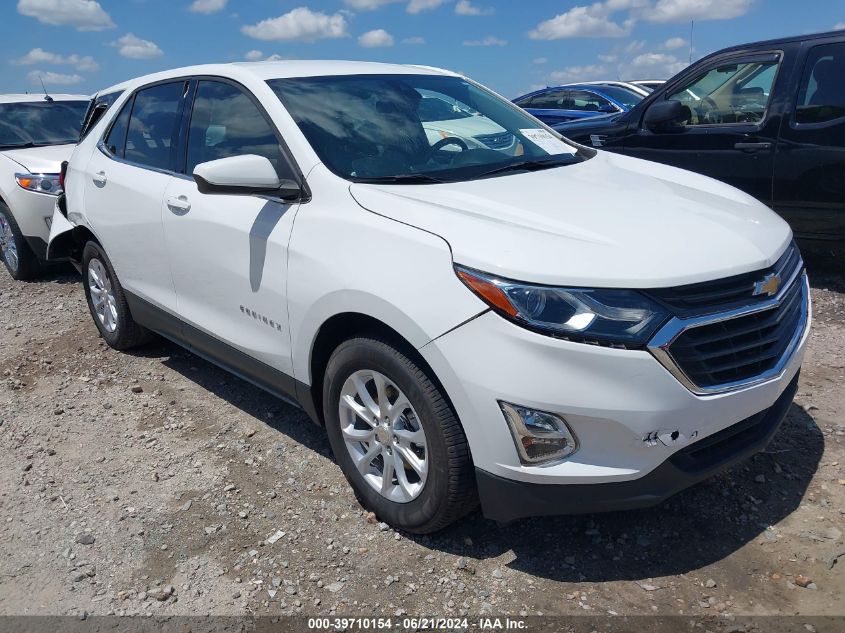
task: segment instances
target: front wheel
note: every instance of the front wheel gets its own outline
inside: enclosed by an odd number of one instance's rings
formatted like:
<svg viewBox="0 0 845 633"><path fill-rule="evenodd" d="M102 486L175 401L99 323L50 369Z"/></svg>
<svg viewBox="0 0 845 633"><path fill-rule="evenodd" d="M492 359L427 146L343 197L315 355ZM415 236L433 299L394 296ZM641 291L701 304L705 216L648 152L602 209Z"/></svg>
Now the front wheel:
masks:
<svg viewBox="0 0 845 633"><path fill-rule="evenodd" d="M100 334L109 346L118 350L126 350L144 343L150 340L152 334L135 322L129 309L124 292L110 261L99 244L92 241L86 244L82 256L82 271L85 294L91 315Z"/></svg>
<svg viewBox="0 0 845 633"><path fill-rule="evenodd" d="M9 274L16 280L27 280L35 278L42 273L43 269L36 256L23 236L9 208L4 204L0 202L0 256Z"/></svg>
<svg viewBox="0 0 845 633"><path fill-rule="evenodd" d="M473 466L466 438L460 423L441 390L423 368L389 342L372 338L355 338L342 343L331 356L325 373L323 403L327 431L334 454L343 472L364 505L389 524L414 533L433 533L457 520L476 506L476 490Z"/></svg>

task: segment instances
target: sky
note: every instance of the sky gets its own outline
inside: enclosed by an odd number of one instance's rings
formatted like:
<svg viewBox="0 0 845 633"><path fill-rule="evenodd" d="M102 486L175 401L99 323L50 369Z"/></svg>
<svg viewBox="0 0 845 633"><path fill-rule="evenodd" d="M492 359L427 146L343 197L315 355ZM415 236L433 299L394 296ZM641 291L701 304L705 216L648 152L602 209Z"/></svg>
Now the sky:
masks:
<svg viewBox="0 0 845 633"><path fill-rule="evenodd" d="M40 91L42 79L49 91L88 94L122 81L156 71L201 63L272 59L349 59L432 65L461 72L511 98L546 85L601 79L666 79L696 59L727 46L765 39L845 28L845 0L636 0L292 0L0 0L0 93Z"/></svg>

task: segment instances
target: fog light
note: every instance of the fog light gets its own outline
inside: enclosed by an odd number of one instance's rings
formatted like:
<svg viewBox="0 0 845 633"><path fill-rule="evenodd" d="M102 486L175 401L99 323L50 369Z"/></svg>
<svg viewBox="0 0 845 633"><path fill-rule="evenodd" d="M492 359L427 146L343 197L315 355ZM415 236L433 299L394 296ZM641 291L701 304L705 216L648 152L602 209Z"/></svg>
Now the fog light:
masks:
<svg viewBox="0 0 845 633"><path fill-rule="evenodd" d="M578 449L576 438L562 418L554 414L500 401L500 406L513 436L521 461L527 464L535 464L563 458L572 454Z"/></svg>

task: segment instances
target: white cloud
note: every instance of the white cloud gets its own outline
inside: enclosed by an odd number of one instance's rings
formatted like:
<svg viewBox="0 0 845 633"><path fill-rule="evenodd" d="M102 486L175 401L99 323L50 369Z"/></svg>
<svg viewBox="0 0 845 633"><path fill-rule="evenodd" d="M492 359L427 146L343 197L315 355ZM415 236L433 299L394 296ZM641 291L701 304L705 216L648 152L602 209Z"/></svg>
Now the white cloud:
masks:
<svg viewBox="0 0 845 633"><path fill-rule="evenodd" d="M226 6L228 0L196 0L190 5L189 9L191 12L209 14L223 10Z"/></svg>
<svg viewBox="0 0 845 633"><path fill-rule="evenodd" d="M501 39L494 36L488 36L480 40L471 40L463 42L464 46L504 46L509 43L505 40Z"/></svg>
<svg viewBox="0 0 845 633"><path fill-rule="evenodd" d="M110 44L118 49L118 51L121 56L132 59L150 59L163 56L163 52L154 42L140 38L131 33L128 33Z"/></svg>
<svg viewBox="0 0 845 633"><path fill-rule="evenodd" d="M27 74L29 82L36 85L40 85L43 80L44 86L55 85L71 85L78 84L84 81L84 78L78 74L66 74L51 72L45 72L34 70Z"/></svg>
<svg viewBox="0 0 845 633"><path fill-rule="evenodd" d="M54 25L66 25L75 27L78 31L98 31L116 27L111 18L96 0L19 0L17 7L18 13L25 16L32 17L45 24Z"/></svg>
<svg viewBox="0 0 845 633"><path fill-rule="evenodd" d="M415 14L428 10L437 8L443 4L447 0L410 0L406 9L408 13Z"/></svg>
<svg viewBox="0 0 845 633"><path fill-rule="evenodd" d="M481 7L474 5L468 0L459 0L455 6L455 13L460 15L471 16L480 16L492 14L494 10L488 7Z"/></svg>
<svg viewBox="0 0 845 633"><path fill-rule="evenodd" d="M542 65L547 63L548 62L548 58L544 57L539 57L532 60L532 64L538 65Z"/></svg>
<svg viewBox="0 0 845 633"><path fill-rule="evenodd" d="M344 0L345 4L357 10L364 11L374 10L386 5L400 1L401 0Z"/></svg>
<svg viewBox="0 0 845 633"><path fill-rule="evenodd" d="M722 20L740 17L749 11L756 0L657 0L655 6L641 13L642 17L648 21L655 22L687 22L691 20Z"/></svg>
<svg viewBox="0 0 845 633"><path fill-rule="evenodd" d="M254 49L247 52L244 57L248 61L258 61L263 59L264 55L262 51Z"/></svg>
<svg viewBox="0 0 845 633"><path fill-rule="evenodd" d="M405 0L344 0L345 4L353 9L361 11L370 11L375 10L387 5L396 3ZM409 0L406 9L408 13L415 14L428 10L437 8L449 0Z"/></svg>
<svg viewBox="0 0 845 633"><path fill-rule="evenodd" d="M35 48L22 57L11 61L13 65L34 65L39 64L70 65L81 71L95 71L99 69L99 64L90 56L81 56L77 54L73 54L65 56L47 51L40 48Z"/></svg>
<svg viewBox="0 0 845 633"><path fill-rule="evenodd" d="M604 65L592 64L594 65L570 66L549 74L549 80L558 83L569 83L579 81L585 81L605 79L607 74L607 69Z"/></svg>
<svg viewBox="0 0 845 633"><path fill-rule="evenodd" d="M683 48L689 45L689 41L681 37L674 37L667 39L663 45L667 50L673 50Z"/></svg>
<svg viewBox="0 0 845 633"><path fill-rule="evenodd" d="M620 24L613 19L613 14L623 10L628 10L644 6L645 0L608 0L604 2L598 2L588 6L576 6L567 11L541 23L528 34L531 39L548 40L583 37L622 37L628 34L635 23L632 17Z"/></svg>
<svg viewBox="0 0 845 633"><path fill-rule="evenodd" d="M321 39L347 37L347 20L340 12L330 15L320 12L314 12L306 7L298 7L279 17L266 19L254 25L241 27L242 32L247 35L256 39L265 40L300 41L311 42Z"/></svg>
<svg viewBox="0 0 845 633"><path fill-rule="evenodd" d="M845 28L845 22L841 22L834 25L834 30L844 30Z"/></svg>
<svg viewBox="0 0 845 633"><path fill-rule="evenodd" d="M366 32L358 38L359 45L366 48L389 47L394 45L394 37L389 33L383 29L377 29Z"/></svg>
<svg viewBox="0 0 845 633"><path fill-rule="evenodd" d="M412 37L408 37L403 39L401 44L414 45L420 45L425 44L426 40L420 36L414 36Z"/></svg>
<svg viewBox="0 0 845 633"><path fill-rule="evenodd" d="M636 56L629 62L621 65L619 69L621 75L627 78L635 78L645 77L649 79L667 79L684 69L689 65L672 54L647 52Z"/></svg>

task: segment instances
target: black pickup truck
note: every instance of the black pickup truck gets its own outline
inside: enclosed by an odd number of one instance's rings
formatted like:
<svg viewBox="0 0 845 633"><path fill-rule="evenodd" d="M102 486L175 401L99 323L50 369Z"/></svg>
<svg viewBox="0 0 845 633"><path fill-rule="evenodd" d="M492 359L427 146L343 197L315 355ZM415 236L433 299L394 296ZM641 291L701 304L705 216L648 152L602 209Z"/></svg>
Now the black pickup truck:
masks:
<svg viewBox="0 0 845 633"><path fill-rule="evenodd" d="M681 167L722 180L758 198L788 220L803 244L839 251L845 243L845 30L828 33L775 40L733 47L708 55L665 83L629 112L580 123L565 123L554 127L563 135L582 144Z"/></svg>

